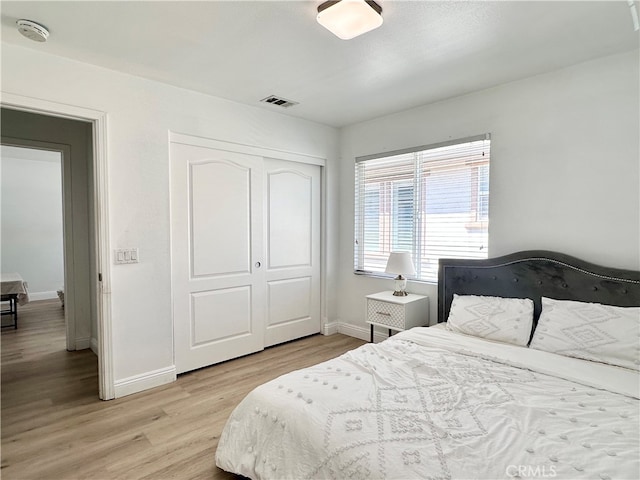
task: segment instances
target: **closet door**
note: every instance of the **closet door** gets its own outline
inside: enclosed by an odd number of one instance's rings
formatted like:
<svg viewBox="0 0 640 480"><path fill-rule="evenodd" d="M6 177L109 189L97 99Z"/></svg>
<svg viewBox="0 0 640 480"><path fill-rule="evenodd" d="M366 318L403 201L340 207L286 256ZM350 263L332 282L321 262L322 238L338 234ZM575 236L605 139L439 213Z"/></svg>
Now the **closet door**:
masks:
<svg viewBox="0 0 640 480"><path fill-rule="evenodd" d="M263 262L263 158L255 156L228 152L200 146L171 143L171 198L172 282L175 358L176 370L180 373L216 363L263 349L264 341L265 282Z"/></svg>
<svg viewBox="0 0 640 480"><path fill-rule="evenodd" d="M266 260L265 270L266 288L265 346L269 346L304 336L320 332L320 226L321 170L320 166L268 159L264 159L266 212L265 216Z"/></svg>

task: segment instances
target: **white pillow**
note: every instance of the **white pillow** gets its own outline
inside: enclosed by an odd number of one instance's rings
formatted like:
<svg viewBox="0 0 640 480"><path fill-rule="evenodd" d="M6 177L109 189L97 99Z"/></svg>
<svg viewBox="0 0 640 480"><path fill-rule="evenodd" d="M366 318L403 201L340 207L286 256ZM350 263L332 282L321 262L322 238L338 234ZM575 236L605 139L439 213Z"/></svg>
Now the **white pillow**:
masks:
<svg viewBox="0 0 640 480"><path fill-rule="evenodd" d="M451 331L517 345L526 346L529 340L533 321L533 301L529 299L495 297L485 296L462 295L454 294L446 327Z"/></svg>
<svg viewBox="0 0 640 480"><path fill-rule="evenodd" d="M640 307L621 307L592 303L553 299L542 297L542 310L530 347L537 349L568 356L640 370Z"/></svg>

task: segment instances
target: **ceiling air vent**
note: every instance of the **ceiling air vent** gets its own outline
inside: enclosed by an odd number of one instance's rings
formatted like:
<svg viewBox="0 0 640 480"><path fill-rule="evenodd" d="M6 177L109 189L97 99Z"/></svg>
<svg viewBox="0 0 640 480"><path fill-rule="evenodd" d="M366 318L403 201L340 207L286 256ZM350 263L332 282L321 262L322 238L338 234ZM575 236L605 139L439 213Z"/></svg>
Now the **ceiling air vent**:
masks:
<svg viewBox="0 0 640 480"><path fill-rule="evenodd" d="M300 102L296 102L272 95L260 100L261 102L278 106L285 108L287 108L298 104Z"/></svg>

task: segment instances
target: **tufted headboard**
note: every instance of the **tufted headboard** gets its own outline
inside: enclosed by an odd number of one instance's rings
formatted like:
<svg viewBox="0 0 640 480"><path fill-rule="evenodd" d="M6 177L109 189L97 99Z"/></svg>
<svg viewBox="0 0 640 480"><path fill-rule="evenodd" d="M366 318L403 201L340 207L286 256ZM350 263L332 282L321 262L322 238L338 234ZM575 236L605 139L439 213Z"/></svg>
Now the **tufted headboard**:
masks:
<svg viewBox="0 0 640 480"><path fill-rule="evenodd" d="M640 306L640 272L636 271L603 267L566 255L549 251L535 250L519 252L504 256L482 260L440 259L438 282L438 322L444 322L448 317L454 293L460 295L479 295L515 298L531 298L534 302L534 326L536 325L541 309L541 296L557 299L599 303L620 306Z"/></svg>

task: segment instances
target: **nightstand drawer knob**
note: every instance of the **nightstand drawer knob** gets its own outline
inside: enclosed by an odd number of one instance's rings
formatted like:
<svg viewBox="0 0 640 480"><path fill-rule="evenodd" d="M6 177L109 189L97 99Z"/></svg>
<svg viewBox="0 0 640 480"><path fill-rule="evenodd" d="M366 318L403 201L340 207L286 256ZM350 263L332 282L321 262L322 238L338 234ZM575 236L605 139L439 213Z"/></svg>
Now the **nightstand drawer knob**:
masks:
<svg viewBox="0 0 640 480"><path fill-rule="evenodd" d="M386 312L377 311L376 313L380 315L391 317L391 314Z"/></svg>

